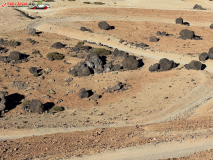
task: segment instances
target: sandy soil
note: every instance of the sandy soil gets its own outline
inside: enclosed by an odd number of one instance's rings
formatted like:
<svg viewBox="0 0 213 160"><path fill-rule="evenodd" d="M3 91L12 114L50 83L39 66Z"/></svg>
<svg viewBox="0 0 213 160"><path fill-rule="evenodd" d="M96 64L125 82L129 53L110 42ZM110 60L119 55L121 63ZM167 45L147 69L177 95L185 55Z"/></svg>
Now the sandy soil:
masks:
<svg viewBox="0 0 213 160"><path fill-rule="evenodd" d="M198 60L198 55L203 52L207 52L212 46L212 30L208 27L212 22L212 12L213 6L211 1L187 0L183 1L179 0L172 2L168 0L160 1L153 0L149 1L144 0L124 1L103 1L105 5L85 4L77 0L76 2L66 1L49 2L51 8L46 10L30 10L22 6L21 10L35 19L30 19L11 7L0 8L0 23L1 27L0 38L19 41L21 45L15 48L7 46L8 52L0 55L6 56L12 51L17 51L30 55L29 62L13 65L0 63L1 82L0 86L2 91L7 91L10 98L20 95L26 99L39 99L43 104L52 103L56 104L57 98L62 100L58 105L65 107L65 111L56 113L32 114L25 113L19 100L17 104L8 108L0 118L0 158L5 159L106 159L132 159L162 159L180 157L176 159L207 159L212 158L212 96L213 92L212 83L213 67L211 59L203 63L207 66L205 70L201 71L186 70L182 66L192 60ZM67 71L83 59L69 56L69 48L65 48L57 50L50 47L54 42L60 42L69 47L74 47L80 39L103 44L126 51L131 54L137 55L138 59L142 59L144 64L139 70L97 74L87 77L72 77ZM181 64L176 68L165 72L156 72L152 73L148 71L149 66L157 62L162 58L167 58ZM95 103L90 99L79 99L78 94L79 89L84 87L90 89L103 96ZM185 28L195 31L196 35L201 36L204 40L185 40L179 39L179 32ZM51 74L45 74L44 81L29 74L29 67L37 67L41 69L52 68ZM112 93L104 93L106 87L111 87L119 81L125 83L130 87L126 91ZM65 59L69 64L59 61L48 61L46 57L48 52L57 51L65 55ZM18 90L10 85L14 80L28 82L30 88L24 90ZM112 30L105 31L98 28L98 22L104 20L116 28ZM160 42L149 42L149 36L156 36L157 31L166 32L172 36L158 36ZM143 50L130 45L131 42L148 44L149 48ZM176 25L174 20L180 16L191 26ZM27 34L30 27L36 28L40 32L40 36L32 36ZM191 9L197 3L208 9L203 11ZM32 45L25 40L30 37L40 43ZM74 78L68 86L64 84L66 76ZM79 31L81 26L91 29L93 33ZM40 50L42 57L31 54L34 49ZM113 60L117 63L121 63L123 59L119 59L109 56L109 60ZM57 92L53 95L48 93L49 88ZM101 47L96 44L85 43L93 47ZM50 95L50 99L44 99L42 95ZM122 44L118 43L120 39L127 40ZM48 82L53 78L55 82ZM41 87L34 87L38 83ZM142 147L145 152L140 152ZM72 93L67 93L68 89Z"/></svg>

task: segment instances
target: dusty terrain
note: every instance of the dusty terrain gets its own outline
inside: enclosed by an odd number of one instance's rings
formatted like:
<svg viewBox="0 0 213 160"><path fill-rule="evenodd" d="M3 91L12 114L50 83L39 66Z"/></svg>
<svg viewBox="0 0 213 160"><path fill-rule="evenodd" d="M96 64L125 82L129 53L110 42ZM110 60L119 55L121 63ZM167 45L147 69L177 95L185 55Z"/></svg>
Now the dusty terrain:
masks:
<svg viewBox="0 0 213 160"><path fill-rule="evenodd" d="M20 46L15 47L6 46L9 51L0 55L7 57L11 51L18 51L28 55L29 62L14 64L0 62L0 91L6 92L7 99L13 101L0 116L0 159L98 159L159 159L213 159L212 125L213 104L212 100L213 90L212 84L213 74L213 60L209 59L203 62L207 67L203 70L188 70L183 67L192 60L197 60L200 53L209 51L212 46L212 38L213 30L209 27L212 23L213 2L209 1L187 0L183 1L179 0L172 1L166 0L161 1L153 0L115 1L117 0L103 1L105 5L84 4L82 0L70 1L47 2L51 8L46 10L30 10L24 7L18 9L35 18L29 19L22 13L9 7L0 8L0 23L1 27L0 38L21 42ZM69 47L73 47L81 40L97 43L92 44L87 42L84 44L96 48L106 48L113 52L115 48L125 51L143 61L144 65L136 70L128 70L104 73L83 77L74 77L67 72L84 58L72 57ZM63 106L65 110L60 112L47 111L42 114L28 114L22 108L21 99L38 99L44 104ZM149 72L149 66L157 62L162 58L167 58L180 64L171 70L162 72ZM103 96L95 102L90 98L79 99L78 93L82 87ZM197 36L201 36L203 40L187 40L179 39L179 32L184 29L193 30ZM47 74L43 73L44 80L32 75L29 71L29 67L36 67L43 71L49 67L52 71ZM126 83L129 89L107 94L105 90L117 84L119 82ZM61 60L49 61L46 55L55 51L64 54L65 58ZM12 81L21 81L28 82L28 88L19 90L11 86ZM111 30L101 30L98 26L99 21L105 21L116 28ZM175 18L182 17L184 21L190 23L190 26L175 24ZM55 42L65 43L67 48L57 49L50 47ZM28 30L32 27L39 31L39 36L28 35ZM145 49L136 47L130 43L144 43L150 46ZM115 63L121 63L123 59L116 58L111 55L107 58ZM192 10L194 4L199 4L208 10ZM148 37L155 36L159 38L159 42L150 42ZM157 36L156 31L166 32L171 36ZM93 31L91 32L84 32L80 30L81 25ZM32 44L25 39L30 38L40 43ZM64 78L73 77L72 81L67 85ZM31 54L35 50L39 50L42 56ZM55 94L47 93L50 89L55 90ZM50 96L48 99L44 98L44 94ZM101 46L97 44L101 43L108 46ZM120 44L120 39L126 40ZM52 78L55 82L49 82ZM1 4L6 3L1 0Z"/></svg>

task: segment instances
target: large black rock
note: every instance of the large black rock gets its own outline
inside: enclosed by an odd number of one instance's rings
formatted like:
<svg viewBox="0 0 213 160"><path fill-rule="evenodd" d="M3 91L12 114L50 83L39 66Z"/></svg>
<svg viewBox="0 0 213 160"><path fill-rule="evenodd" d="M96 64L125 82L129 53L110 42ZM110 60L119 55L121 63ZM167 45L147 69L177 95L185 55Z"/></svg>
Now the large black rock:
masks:
<svg viewBox="0 0 213 160"><path fill-rule="evenodd" d="M85 88L81 88L79 91L78 96L81 98L88 98L89 97L89 93Z"/></svg>
<svg viewBox="0 0 213 160"><path fill-rule="evenodd" d="M187 29L182 30L179 34L180 34L182 39L193 39L195 36L194 31L191 31Z"/></svg>
<svg viewBox="0 0 213 160"><path fill-rule="evenodd" d="M175 24L179 24L183 25L183 20L180 16L179 18L177 18L175 22L177 23Z"/></svg>
<svg viewBox="0 0 213 160"><path fill-rule="evenodd" d="M98 23L99 28L105 30L109 30L111 27L107 22L103 21L102 21Z"/></svg>
<svg viewBox="0 0 213 160"><path fill-rule="evenodd" d="M58 49L64 48L64 46L61 42L57 42L53 44L52 47Z"/></svg>
<svg viewBox="0 0 213 160"><path fill-rule="evenodd" d="M208 56L207 52L204 52L200 54L199 57L200 62L201 61L205 61L208 57Z"/></svg>
<svg viewBox="0 0 213 160"><path fill-rule="evenodd" d="M174 62L167 59L168 58L164 58L159 61L160 67L160 71L165 71L169 70L173 68Z"/></svg>
<svg viewBox="0 0 213 160"><path fill-rule="evenodd" d="M125 58L122 62L123 69L124 68L130 70L135 70L139 67L139 63L138 60L136 60L134 56L129 56Z"/></svg>
<svg viewBox="0 0 213 160"><path fill-rule="evenodd" d="M160 64L159 63L155 63L155 64L150 66L149 69L150 72L153 72L158 70L160 66Z"/></svg>
<svg viewBox="0 0 213 160"><path fill-rule="evenodd" d="M185 65L186 70L187 69L200 70L202 69L202 63L200 61L196 61L194 60L192 61L188 64Z"/></svg>

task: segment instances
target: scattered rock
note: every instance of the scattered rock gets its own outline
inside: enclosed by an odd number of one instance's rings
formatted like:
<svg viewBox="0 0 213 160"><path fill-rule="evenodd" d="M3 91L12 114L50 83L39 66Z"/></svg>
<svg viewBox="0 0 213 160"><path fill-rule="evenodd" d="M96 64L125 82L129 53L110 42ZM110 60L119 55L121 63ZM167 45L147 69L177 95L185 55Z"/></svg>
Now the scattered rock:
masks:
<svg viewBox="0 0 213 160"><path fill-rule="evenodd" d="M160 40L154 36L151 36L150 38L150 42L158 42Z"/></svg>
<svg viewBox="0 0 213 160"><path fill-rule="evenodd" d="M65 47L61 42L57 42L55 43L50 47L52 47L58 49L64 48Z"/></svg>
<svg viewBox="0 0 213 160"><path fill-rule="evenodd" d="M87 27L81 27L80 29L81 31L85 31L92 32L91 30L86 28Z"/></svg>
<svg viewBox="0 0 213 160"><path fill-rule="evenodd" d="M207 10L205 9L200 5L196 4L195 5L193 8L194 9L203 10Z"/></svg>
<svg viewBox="0 0 213 160"><path fill-rule="evenodd" d="M177 23L175 24L179 24L183 25L183 20L180 16L179 18L177 18L175 22Z"/></svg>
<svg viewBox="0 0 213 160"><path fill-rule="evenodd" d="M44 112L44 105L38 100L32 100L28 108L25 108L31 113L39 113L40 114Z"/></svg>
<svg viewBox="0 0 213 160"><path fill-rule="evenodd" d="M103 21L102 21L98 23L99 28L105 30L109 30L111 27L107 22Z"/></svg>
<svg viewBox="0 0 213 160"><path fill-rule="evenodd" d="M173 61L168 60L167 58L164 58L159 61L160 67L160 71L165 71L169 70L173 68Z"/></svg>
<svg viewBox="0 0 213 160"><path fill-rule="evenodd" d="M92 100L96 101L97 100L101 97L97 94L95 94L92 96Z"/></svg>
<svg viewBox="0 0 213 160"><path fill-rule="evenodd" d="M212 46L209 50L208 54L209 58L209 59L213 59L213 48Z"/></svg>
<svg viewBox="0 0 213 160"><path fill-rule="evenodd" d="M213 22L210 26L210 29L213 29Z"/></svg>
<svg viewBox="0 0 213 160"><path fill-rule="evenodd" d="M74 79L70 77L66 77L65 80L65 82L70 82Z"/></svg>
<svg viewBox="0 0 213 160"><path fill-rule="evenodd" d="M22 89L26 89L28 87L28 83L20 81L13 81L11 84L12 87L16 87L18 90Z"/></svg>
<svg viewBox="0 0 213 160"><path fill-rule="evenodd" d="M78 96L81 98L88 98L89 96L89 92L84 88L83 88L79 90Z"/></svg>
<svg viewBox="0 0 213 160"><path fill-rule="evenodd" d="M206 61L204 60L208 59L208 55L207 52L204 52L200 54L199 57L200 62L201 61Z"/></svg>
<svg viewBox="0 0 213 160"><path fill-rule="evenodd" d="M129 56L125 58L122 62L123 69L124 68L130 70L135 70L139 67L139 63L134 56Z"/></svg>
<svg viewBox="0 0 213 160"><path fill-rule="evenodd" d="M21 60L21 53L20 53L17 51L14 51L10 52L10 55L8 57L9 60L15 60L16 61L17 60Z"/></svg>
<svg viewBox="0 0 213 160"><path fill-rule="evenodd" d="M34 28L30 28L28 32L28 34L35 36L38 36L35 29Z"/></svg>
<svg viewBox="0 0 213 160"><path fill-rule="evenodd" d="M201 70L202 68L202 63L198 61L192 60L194 61L192 61L188 64L184 65L186 69L190 70L189 69L197 70Z"/></svg>
<svg viewBox="0 0 213 160"><path fill-rule="evenodd" d="M187 29L182 30L179 34L182 36L179 38L185 39L183 40L187 39L191 39L195 38L195 36L194 31L191 31Z"/></svg>
<svg viewBox="0 0 213 160"><path fill-rule="evenodd" d="M35 67L31 67L29 70L30 73L32 74L37 73L37 68Z"/></svg>
<svg viewBox="0 0 213 160"><path fill-rule="evenodd" d="M128 53L125 52L117 49L116 47L113 53L113 56L116 57L120 58L124 58L128 56Z"/></svg>
<svg viewBox="0 0 213 160"><path fill-rule="evenodd" d="M150 73L151 72L159 70L160 66L160 64L159 63L155 63L155 64L150 66L149 69Z"/></svg>

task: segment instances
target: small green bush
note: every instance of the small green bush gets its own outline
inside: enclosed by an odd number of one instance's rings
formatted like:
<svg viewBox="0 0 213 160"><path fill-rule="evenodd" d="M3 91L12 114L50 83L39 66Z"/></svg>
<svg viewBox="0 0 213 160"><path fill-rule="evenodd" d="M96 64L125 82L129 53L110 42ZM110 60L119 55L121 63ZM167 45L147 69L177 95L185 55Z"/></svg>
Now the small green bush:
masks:
<svg viewBox="0 0 213 160"><path fill-rule="evenodd" d="M81 46L85 44L84 43L83 41L79 41L77 44L77 46Z"/></svg>
<svg viewBox="0 0 213 160"><path fill-rule="evenodd" d="M18 46L18 42L14 40L9 40L5 42L5 45L15 47L13 46Z"/></svg>
<svg viewBox="0 0 213 160"><path fill-rule="evenodd" d="M26 99L22 101L22 105L31 105L29 104L33 101L29 100Z"/></svg>
<svg viewBox="0 0 213 160"><path fill-rule="evenodd" d="M100 56L105 56L110 54L112 52L108 50L107 50L104 48L96 48L92 51L98 54Z"/></svg>
<svg viewBox="0 0 213 160"><path fill-rule="evenodd" d="M101 5L105 4L106 3L98 2L94 2L94 4Z"/></svg>
<svg viewBox="0 0 213 160"><path fill-rule="evenodd" d="M33 75L33 76L38 77L39 75L39 74L35 72Z"/></svg>
<svg viewBox="0 0 213 160"><path fill-rule="evenodd" d="M70 57L77 57L77 55L75 54L71 54Z"/></svg>
<svg viewBox="0 0 213 160"><path fill-rule="evenodd" d="M53 106L51 110L54 111L63 111L64 109L64 107L58 106L54 106L54 108Z"/></svg>
<svg viewBox="0 0 213 160"><path fill-rule="evenodd" d="M45 0L45 2L56 2L53 0Z"/></svg>
<svg viewBox="0 0 213 160"><path fill-rule="evenodd" d="M55 60L60 60L64 58L64 55L57 52L52 52L47 54L47 58L53 58Z"/></svg>
<svg viewBox="0 0 213 160"><path fill-rule="evenodd" d="M82 2L85 4L92 4L89 2Z"/></svg>

